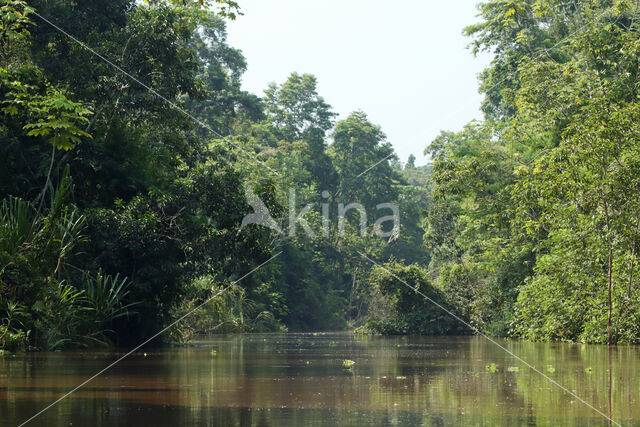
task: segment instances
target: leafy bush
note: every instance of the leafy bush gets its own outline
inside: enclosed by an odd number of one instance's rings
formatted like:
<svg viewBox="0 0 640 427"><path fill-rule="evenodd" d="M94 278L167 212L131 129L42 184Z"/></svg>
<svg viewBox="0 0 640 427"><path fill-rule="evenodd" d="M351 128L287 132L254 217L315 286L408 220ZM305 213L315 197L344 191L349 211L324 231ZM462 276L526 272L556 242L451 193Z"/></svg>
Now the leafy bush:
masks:
<svg viewBox="0 0 640 427"><path fill-rule="evenodd" d="M463 325L449 314L455 312L454 306L448 302L444 293L430 283L424 270L416 265L405 266L397 263L389 263L382 267L377 267L372 270L369 281L386 301L390 308L389 314L384 318L377 318L374 312L367 326L374 332L384 334L410 334L433 335L459 334L467 332Z"/></svg>
<svg viewBox="0 0 640 427"><path fill-rule="evenodd" d="M268 311L260 311L256 302L248 298L245 290L236 284L226 290L227 286L217 285L213 276L203 276L193 281L188 288L188 296L173 314L174 318L179 318L190 312L188 317L178 325L172 333L172 338L177 341L185 341L195 334L264 332L280 331L284 329L283 325L275 319L274 315Z"/></svg>
<svg viewBox="0 0 640 427"><path fill-rule="evenodd" d="M70 188L70 180L67 175L51 198L51 207L46 216L39 214L33 206L21 199L9 197L0 204L0 300L5 302L0 312L0 348L11 350L30 348L58 349L64 346L84 346L94 343L106 344L110 342L107 328L113 320L128 314L133 305L124 303L128 290L128 280L104 275L99 271L95 279L86 271L79 274L70 262L77 244L82 241L85 218L74 206L63 204Z"/></svg>

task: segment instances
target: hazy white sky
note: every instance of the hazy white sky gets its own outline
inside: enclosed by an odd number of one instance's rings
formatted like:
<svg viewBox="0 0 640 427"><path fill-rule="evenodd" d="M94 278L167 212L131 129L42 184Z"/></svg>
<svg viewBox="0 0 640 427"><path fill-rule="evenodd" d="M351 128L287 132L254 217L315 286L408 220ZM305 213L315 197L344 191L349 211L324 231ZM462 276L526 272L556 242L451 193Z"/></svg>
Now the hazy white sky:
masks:
<svg viewBox="0 0 640 427"><path fill-rule="evenodd" d="M392 2L379 0L238 0L245 15L228 24L229 44L242 50L248 62L248 70L243 79L243 88L260 95L269 82L282 83L291 72L310 73L318 77L318 91L342 118L353 110L364 110L373 122L381 126L403 162L412 152L418 159L417 164L425 164L423 150L441 130L458 130L470 120L481 117L479 106L481 97L477 92L477 74L491 61L488 56L474 57L466 47L470 41L462 35L462 27L477 22L475 0L405 0Z"/></svg>

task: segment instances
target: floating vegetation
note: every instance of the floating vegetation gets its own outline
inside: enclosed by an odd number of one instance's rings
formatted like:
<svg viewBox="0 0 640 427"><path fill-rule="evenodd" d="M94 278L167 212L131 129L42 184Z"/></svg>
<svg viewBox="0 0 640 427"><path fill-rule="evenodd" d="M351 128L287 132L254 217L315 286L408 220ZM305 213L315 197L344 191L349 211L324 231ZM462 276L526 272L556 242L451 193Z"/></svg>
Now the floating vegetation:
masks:
<svg viewBox="0 0 640 427"><path fill-rule="evenodd" d="M344 359L342 362L342 367L346 369L350 369L355 365L355 361L347 359Z"/></svg>
<svg viewBox="0 0 640 427"><path fill-rule="evenodd" d="M496 373L499 371L498 367L500 366L494 363L490 363L485 366L485 370L489 373Z"/></svg>
<svg viewBox="0 0 640 427"><path fill-rule="evenodd" d="M210 355L213 357L217 356L217 351L215 350L211 350Z"/></svg>
<svg viewBox="0 0 640 427"><path fill-rule="evenodd" d="M548 365L546 370L547 372L552 374L555 373L555 367L554 369L553 365Z"/></svg>
<svg viewBox="0 0 640 427"><path fill-rule="evenodd" d="M585 373L590 373L588 374L592 373L592 367L588 367L584 369Z"/></svg>

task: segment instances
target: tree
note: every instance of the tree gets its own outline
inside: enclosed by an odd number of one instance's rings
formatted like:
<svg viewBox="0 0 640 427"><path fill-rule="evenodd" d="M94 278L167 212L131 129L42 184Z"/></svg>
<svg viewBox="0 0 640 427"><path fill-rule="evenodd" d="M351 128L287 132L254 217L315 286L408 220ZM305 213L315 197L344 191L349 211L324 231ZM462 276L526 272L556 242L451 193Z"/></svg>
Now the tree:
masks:
<svg viewBox="0 0 640 427"><path fill-rule="evenodd" d="M222 43L205 47L211 38L224 36L220 21L197 2L155 2L145 5L128 1L106 2L32 2L40 14L58 17L58 24L124 69L165 98L161 100L144 86L139 85L46 24L29 20L31 9L22 2L14 1L2 6L4 68L0 69L2 106L6 119L0 129L3 145L1 194L6 211L0 214L0 228L13 230L19 223L18 243L0 241L0 319L6 328L0 335L18 337L23 344L52 349L64 345L85 345L88 339L101 339L105 321L119 343L138 342L172 321L175 310L184 300L195 278L215 273L216 282L224 284L240 277L270 255L271 236L263 230L249 229L237 235L243 215L250 209L244 198L243 175L236 170L233 150L223 149L197 132L191 118L179 112L171 105L194 106L194 111L204 111L211 104L225 105L226 100L210 96L208 105L196 106L211 94L203 90L207 73L230 73L219 86L229 88L231 99L243 99L238 80L245 60ZM113 313L105 307L92 306L102 291L116 293L122 308L135 304L137 317L109 316L87 320L87 313ZM237 111L234 104L214 119L229 126L252 114ZM246 111L258 104L255 97L247 97ZM247 279L243 284L250 289L254 283ZM53 203L46 203L45 194L50 194Z"/></svg>
<svg viewBox="0 0 640 427"><path fill-rule="evenodd" d="M405 165L405 169L415 169L415 163L416 159L415 155L411 154L408 159L406 164Z"/></svg>
<svg viewBox="0 0 640 427"><path fill-rule="evenodd" d="M265 98L266 110L274 127L278 132L280 139L289 140L302 140L318 131L325 132L331 128L333 119L336 115L331 108L317 92L317 81L314 75L292 73L284 84L279 86L272 82L265 91Z"/></svg>
<svg viewBox="0 0 640 427"><path fill-rule="evenodd" d="M330 153L336 168L339 180L337 193L345 205L354 202L361 203L369 213L376 212L376 206L381 203L391 202L397 199L398 193L395 187L400 177L387 160L394 155L392 145L385 141L386 137L379 127L371 123L363 112L355 112L336 124L333 134L333 142L330 148Z"/></svg>
<svg viewBox="0 0 640 427"><path fill-rule="evenodd" d="M520 303L520 332L535 337L569 339L611 343L638 339L629 335L627 319L637 315L633 284L638 228L637 216L639 203L636 190L640 184L637 168L639 130L636 124L639 112L634 100L637 77L627 71L633 68L634 54L621 54L637 44L637 36L627 28L615 25L597 25L593 23L585 33L576 37L571 53L575 59L564 64L541 62L530 64L516 99L533 130L543 127L557 132L559 141L529 167L520 168L521 181L514 190L522 204L540 212L536 218L520 218L522 225L532 230L543 228L549 231L549 252L537 265L537 276L526 288ZM560 293L575 295L564 311L557 310L557 304L549 305L549 299ZM542 319L529 329L525 324L534 316ZM535 316L527 306L533 300L538 302ZM542 82L551 90L544 95L538 88ZM561 246L571 255L558 258ZM585 63L598 73L584 72ZM557 322L552 333L547 322ZM571 268L565 264L569 259L572 263ZM525 305L524 295L530 296ZM556 266L549 262L556 259Z"/></svg>
<svg viewBox="0 0 640 427"><path fill-rule="evenodd" d="M336 115L322 97L317 92L317 81L314 75L293 73L282 85L271 84L265 91L264 101L268 118L268 122L276 140L291 142L304 142L307 146L308 158L300 165L310 173L318 193L325 191L334 191L336 176L332 163L327 154L326 133L333 125L333 121Z"/></svg>
<svg viewBox="0 0 640 427"><path fill-rule="evenodd" d="M430 270L435 283L461 300L460 307L477 305L466 315L492 333L491 317L503 325L502 331L538 340L576 340L588 342L637 342L637 329L628 322L638 316L635 269L637 248L636 152L637 130L635 126L637 74L636 70L637 12L626 1L611 5L601 1L571 4L556 1L512 2L488 1L481 6L482 23L468 28L468 34L475 36L475 49L492 49L497 55L482 77L482 90L488 95L483 108L488 118L480 124L472 124L459 133L444 132L428 148L434 162L434 201L429 212L426 242L432 254Z"/></svg>

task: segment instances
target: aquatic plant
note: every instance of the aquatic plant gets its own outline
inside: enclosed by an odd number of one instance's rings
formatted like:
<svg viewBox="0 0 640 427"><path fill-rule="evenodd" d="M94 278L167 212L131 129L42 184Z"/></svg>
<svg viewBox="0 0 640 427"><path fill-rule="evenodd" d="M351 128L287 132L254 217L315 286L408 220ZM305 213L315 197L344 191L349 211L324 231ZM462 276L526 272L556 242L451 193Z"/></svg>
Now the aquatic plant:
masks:
<svg viewBox="0 0 640 427"><path fill-rule="evenodd" d="M342 367L346 369L350 369L354 366L356 362L352 360L347 359L343 359L345 360L342 360Z"/></svg>
<svg viewBox="0 0 640 427"><path fill-rule="evenodd" d="M360 335L365 336L369 334L369 332L367 328L363 326L362 326L354 329L354 335Z"/></svg>
<svg viewBox="0 0 640 427"><path fill-rule="evenodd" d="M485 366L485 370L489 373L497 373L499 370L499 365L498 365L494 363L490 363Z"/></svg>

